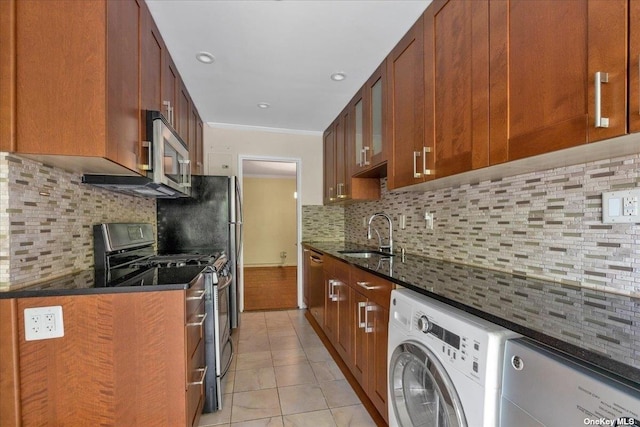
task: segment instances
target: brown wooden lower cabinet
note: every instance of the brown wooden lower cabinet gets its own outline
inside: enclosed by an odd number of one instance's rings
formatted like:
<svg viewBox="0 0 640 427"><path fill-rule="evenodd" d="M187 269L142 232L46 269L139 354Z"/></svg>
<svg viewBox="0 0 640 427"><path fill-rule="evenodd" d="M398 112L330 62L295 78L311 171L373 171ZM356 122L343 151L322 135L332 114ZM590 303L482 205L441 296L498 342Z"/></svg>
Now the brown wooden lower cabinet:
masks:
<svg viewBox="0 0 640 427"><path fill-rule="evenodd" d="M2 357L2 402L1 413L3 426L36 425L44 426L65 425L124 425L197 426L204 401L204 390L201 382L204 372L204 338L200 321L204 313L203 288L197 287L189 290L41 297L0 300ZM23 310L31 307L61 306L63 313L64 337L26 342ZM15 343L19 367L5 360L5 344ZM13 388L4 371L14 373L11 378L18 386ZM12 404L4 393L13 389Z"/></svg>
<svg viewBox="0 0 640 427"><path fill-rule="evenodd" d="M380 414L388 423L387 388L387 362L388 330L390 295L393 287L392 283L352 266L350 285L355 295L353 307L355 315L351 317L355 321L352 327L354 331L355 341L354 350L351 355L352 372L362 372L365 379L361 385Z"/></svg>
<svg viewBox="0 0 640 427"><path fill-rule="evenodd" d="M325 255L325 277L326 303L323 330L340 356L382 417L388 422L387 409L387 343L390 293L393 287L393 283Z"/></svg>
<svg viewBox="0 0 640 427"><path fill-rule="evenodd" d="M21 411L20 406L19 363L18 346L18 331L16 317L17 307L17 303L15 299L0 299L0 425L9 427L20 426Z"/></svg>

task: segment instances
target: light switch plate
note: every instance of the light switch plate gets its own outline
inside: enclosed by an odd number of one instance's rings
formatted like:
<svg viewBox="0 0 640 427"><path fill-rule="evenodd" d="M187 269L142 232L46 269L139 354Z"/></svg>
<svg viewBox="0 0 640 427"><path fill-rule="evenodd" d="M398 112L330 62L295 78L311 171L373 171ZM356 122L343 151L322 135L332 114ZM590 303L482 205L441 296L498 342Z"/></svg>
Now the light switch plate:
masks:
<svg viewBox="0 0 640 427"><path fill-rule="evenodd" d="M627 223L640 223L640 211L639 207L640 193L640 188L631 190L608 192L602 193L602 222L606 224Z"/></svg>

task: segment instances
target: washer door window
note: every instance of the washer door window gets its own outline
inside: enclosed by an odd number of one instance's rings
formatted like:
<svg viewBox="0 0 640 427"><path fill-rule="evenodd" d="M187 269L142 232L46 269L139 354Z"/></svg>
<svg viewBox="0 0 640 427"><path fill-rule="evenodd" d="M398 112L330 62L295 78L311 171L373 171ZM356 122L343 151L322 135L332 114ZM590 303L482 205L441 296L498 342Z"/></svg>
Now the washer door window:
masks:
<svg viewBox="0 0 640 427"><path fill-rule="evenodd" d="M466 427L467 424L458 395L450 379L443 366L431 351L424 347L409 343L403 343L395 349L392 355L389 372L389 383L392 388L392 404L398 424L403 427Z"/></svg>

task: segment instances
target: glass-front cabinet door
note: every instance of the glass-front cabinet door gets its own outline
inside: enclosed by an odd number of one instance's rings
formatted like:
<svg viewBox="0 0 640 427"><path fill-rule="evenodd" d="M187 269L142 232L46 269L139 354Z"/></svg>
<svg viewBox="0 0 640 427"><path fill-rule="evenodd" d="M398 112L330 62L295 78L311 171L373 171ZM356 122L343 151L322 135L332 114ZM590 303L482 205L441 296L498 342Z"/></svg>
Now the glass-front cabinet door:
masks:
<svg viewBox="0 0 640 427"><path fill-rule="evenodd" d="M371 157L379 156L382 152L383 135L382 134L382 108L383 104L382 99L382 78L379 78L371 88L371 124L370 122L371 130Z"/></svg>
<svg viewBox="0 0 640 427"><path fill-rule="evenodd" d="M403 343L394 350L389 367L389 386L391 390L391 407L399 426L404 427L428 426L437 427L468 427L457 392L443 366L431 351L424 347L409 343Z"/></svg>
<svg viewBox="0 0 640 427"><path fill-rule="evenodd" d="M350 110L352 114L352 127L351 131L352 145L352 175L362 174L367 177L384 176L384 174L372 173L364 173L377 169L387 160L385 140L386 92L386 61L376 70L356 95L351 99Z"/></svg>
<svg viewBox="0 0 640 427"><path fill-rule="evenodd" d="M366 145L365 124L365 102L363 94L363 89L360 89L352 99L350 103L350 115L351 125L350 130L351 155L350 159L351 175L357 174L366 170L368 164L365 163L365 149Z"/></svg>
<svg viewBox="0 0 640 427"><path fill-rule="evenodd" d="M366 166L364 159L364 102L361 97L356 103L354 107L354 121L355 141L354 139L356 158L356 163L358 168L362 168Z"/></svg>
<svg viewBox="0 0 640 427"><path fill-rule="evenodd" d="M365 137L365 162L370 167L376 167L387 160L385 142L385 123L386 111L385 107L386 75L386 60L373 74L369 79L365 85L366 126Z"/></svg>

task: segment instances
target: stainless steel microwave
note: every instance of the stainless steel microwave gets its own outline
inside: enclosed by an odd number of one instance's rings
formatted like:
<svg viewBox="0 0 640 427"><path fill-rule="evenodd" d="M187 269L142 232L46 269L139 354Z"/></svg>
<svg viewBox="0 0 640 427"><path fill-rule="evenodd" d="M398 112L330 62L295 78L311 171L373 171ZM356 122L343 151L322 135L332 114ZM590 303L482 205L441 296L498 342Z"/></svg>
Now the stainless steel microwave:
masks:
<svg viewBox="0 0 640 427"><path fill-rule="evenodd" d="M160 112L148 110L147 115L147 140L143 144L148 151L147 163L140 168L148 171L147 175L156 183L165 185L190 196L191 178L191 171L188 147Z"/></svg>
<svg viewBox="0 0 640 427"><path fill-rule="evenodd" d="M108 190L131 195L155 198L170 198L189 197L191 193L191 173L188 146L159 111L147 110L146 115L146 140L142 143L143 163L139 165L139 169L146 172L146 176L138 175L108 175L86 174L82 177L83 183L94 185Z"/></svg>

